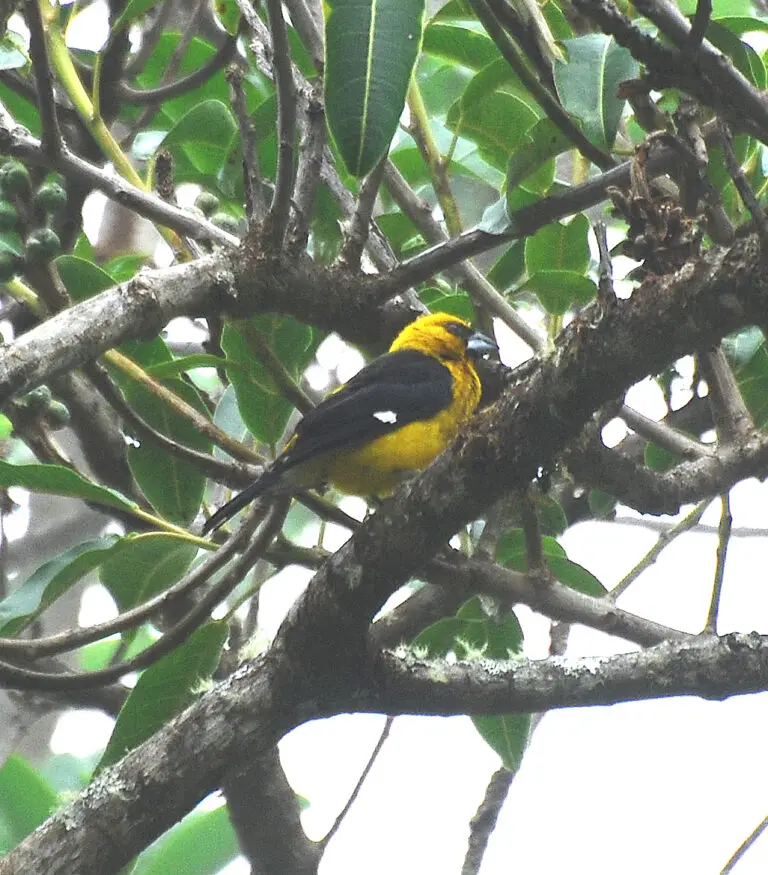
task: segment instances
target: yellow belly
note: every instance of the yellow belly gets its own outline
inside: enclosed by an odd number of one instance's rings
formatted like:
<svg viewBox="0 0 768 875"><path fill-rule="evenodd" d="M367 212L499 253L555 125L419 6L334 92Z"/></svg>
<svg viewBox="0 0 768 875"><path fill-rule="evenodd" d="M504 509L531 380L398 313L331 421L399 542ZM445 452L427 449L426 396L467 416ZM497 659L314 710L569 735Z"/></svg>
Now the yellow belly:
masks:
<svg viewBox="0 0 768 875"><path fill-rule="evenodd" d="M456 396L450 407L431 420L413 422L394 432L376 439L363 447L350 449L334 454L333 458L323 460L308 479L323 479L345 493L366 496L382 496L391 492L400 481L425 468L454 440L460 428L471 416L479 403L480 393L479 381L473 371L473 379L458 381L465 389Z"/></svg>

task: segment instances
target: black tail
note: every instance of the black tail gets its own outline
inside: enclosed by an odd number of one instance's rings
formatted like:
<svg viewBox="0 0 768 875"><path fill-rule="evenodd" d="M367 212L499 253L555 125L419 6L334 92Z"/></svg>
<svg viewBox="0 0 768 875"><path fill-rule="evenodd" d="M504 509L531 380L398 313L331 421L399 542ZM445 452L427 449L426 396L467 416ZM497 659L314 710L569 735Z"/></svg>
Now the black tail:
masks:
<svg viewBox="0 0 768 875"><path fill-rule="evenodd" d="M215 531L259 496L273 492L275 487L279 482L284 466L279 465L279 459L277 464L266 470L258 479L215 512L204 524L202 530L202 535L205 536Z"/></svg>

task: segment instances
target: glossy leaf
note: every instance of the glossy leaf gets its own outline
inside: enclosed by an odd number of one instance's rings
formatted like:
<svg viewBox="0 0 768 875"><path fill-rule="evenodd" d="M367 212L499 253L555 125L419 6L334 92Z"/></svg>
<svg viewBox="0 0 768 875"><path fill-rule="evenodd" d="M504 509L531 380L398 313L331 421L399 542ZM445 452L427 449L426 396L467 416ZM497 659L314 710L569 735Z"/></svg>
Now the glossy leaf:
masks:
<svg viewBox="0 0 768 875"><path fill-rule="evenodd" d="M115 490L96 485L81 475L63 466L39 464L16 465L0 460L0 487L17 486L35 492L65 496L90 501L123 511L131 512L137 506Z"/></svg>
<svg viewBox="0 0 768 875"><path fill-rule="evenodd" d="M348 170L355 176L362 176L369 172L386 152L398 126L411 76L420 48L424 7L423 0L331 0L326 5L326 38L325 105L329 127Z"/></svg>
<svg viewBox="0 0 768 875"><path fill-rule="evenodd" d="M85 300L115 285L115 281L109 273L91 261L77 256L64 254L59 256L55 261L60 277L73 301L78 302Z"/></svg>
<svg viewBox="0 0 768 875"><path fill-rule="evenodd" d="M14 753L5 760L0 769L0 855L14 847L38 827L58 807L59 801L58 795L45 778L22 757Z"/></svg>
<svg viewBox="0 0 768 875"><path fill-rule="evenodd" d="M218 100L207 100L192 107L172 128L162 142L163 147L167 148L176 159L186 157L200 176L215 178L223 166L232 138L237 130L237 124L228 106Z"/></svg>
<svg viewBox="0 0 768 875"><path fill-rule="evenodd" d="M425 29L423 46L424 52L449 60L476 71L480 70L500 58L500 53L494 42L485 33L461 23L433 20Z"/></svg>
<svg viewBox="0 0 768 875"><path fill-rule="evenodd" d="M82 542L43 564L34 571L26 581L0 602L0 634L7 636L16 635L38 616L46 608L86 575L98 567L115 549L118 540L117 536L111 535L103 538Z"/></svg>
<svg viewBox="0 0 768 875"><path fill-rule="evenodd" d="M525 290L535 292L544 308L551 314L562 315L574 306L584 306L596 296L596 285L590 278L571 270L541 270L531 275L521 288Z"/></svg>
<svg viewBox="0 0 768 875"><path fill-rule="evenodd" d="M130 871L130 875L167 875L172 872L186 875L212 875L220 871L240 854L239 845L226 806L222 805L212 811L194 811L166 833L139 856Z"/></svg>
<svg viewBox="0 0 768 875"><path fill-rule="evenodd" d="M508 164L506 183L508 192L513 190L522 182L538 169L541 165L573 147L573 143L553 123L549 118L539 119L534 126L523 135L519 146L511 157Z"/></svg>
<svg viewBox="0 0 768 875"><path fill-rule="evenodd" d="M764 430L768 424L768 351L764 342L756 350L750 359L737 371L737 378L739 387L744 400L757 428Z"/></svg>
<svg viewBox="0 0 768 875"><path fill-rule="evenodd" d="M589 265L590 253L588 240L589 222L585 215L580 214L567 224L556 222L545 226L525 240L525 259L527 271L531 275L539 271L547 271L566 270L584 273Z"/></svg>
<svg viewBox="0 0 768 875"><path fill-rule="evenodd" d="M271 445L278 443L294 406L281 395L269 370L260 360L249 339L249 330L254 330L271 348L291 376L297 380L315 352L317 342L314 330L289 317L257 316L246 322L225 327L222 337L222 346L228 358L241 366L230 373L242 417L251 432L258 440Z"/></svg>
<svg viewBox="0 0 768 875"><path fill-rule="evenodd" d="M600 597L608 591L594 575L582 566L568 559L566 551L553 537L545 536L542 539L542 551L551 572L561 583L582 593L596 597ZM523 572L527 571L528 565L524 534L521 529L511 529L503 534L497 543L496 558L502 565Z"/></svg>
<svg viewBox="0 0 768 875"><path fill-rule="evenodd" d="M220 621L209 623L197 629L184 643L143 671L119 714L112 735L97 768L97 772L116 762L163 726L197 697L201 682L209 679L218 664L220 652L228 635L228 623Z"/></svg>
<svg viewBox="0 0 768 875"><path fill-rule="evenodd" d="M143 492L154 508L167 519L180 525L188 525L195 517L202 501L206 479L196 466L147 441L128 448L128 460L130 468ZM172 410L169 404L138 383L124 380L122 386L126 400L141 417L158 431L180 444L202 452L210 452L211 442L186 418ZM196 389L180 379L166 379L163 384L206 417L209 413Z"/></svg>
<svg viewBox="0 0 768 875"><path fill-rule="evenodd" d="M568 58L567 63L556 61L553 66L556 87L561 101L566 110L581 121L583 131L590 141L601 148L608 150L612 148L626 101L616 96L620 82L638 77L639 66L627 50L620 46L610 37L600 34L588 34L563 42Z"/></svg>
<svg viewBox="0 0 768 875"><path fill-rule="evenodd" d="M105 559L100 568L100 580L114 598L121 612L132 608L171 586L183 576L197 553L197 547L173 535L162 533L150 533L125 537L120 550Z"/></svg>

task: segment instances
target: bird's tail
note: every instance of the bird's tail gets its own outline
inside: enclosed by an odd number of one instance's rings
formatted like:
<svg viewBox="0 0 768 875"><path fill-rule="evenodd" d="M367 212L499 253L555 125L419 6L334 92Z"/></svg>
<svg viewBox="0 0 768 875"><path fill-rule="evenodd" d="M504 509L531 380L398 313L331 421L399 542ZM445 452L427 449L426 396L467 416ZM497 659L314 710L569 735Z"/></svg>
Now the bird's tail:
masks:
<svg viewBox="0 0 768 875"><path fill-rule="evenodd" d="M280 492L279 483L283 470L281 465L277 464L269 468L255 481L214 513L204 524L202 530L202 535L205 536L215 531L259 496L276 492Z"/></svg>

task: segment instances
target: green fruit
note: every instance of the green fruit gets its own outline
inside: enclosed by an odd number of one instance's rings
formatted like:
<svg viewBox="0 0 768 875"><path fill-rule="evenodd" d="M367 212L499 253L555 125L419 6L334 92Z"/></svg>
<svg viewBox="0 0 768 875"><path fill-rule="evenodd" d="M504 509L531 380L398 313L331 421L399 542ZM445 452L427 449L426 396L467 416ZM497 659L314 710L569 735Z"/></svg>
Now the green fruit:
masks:
<svg viewBox="0 0 768 875"><path fill-rule="evenodd" d="M46 411L46 419L52 428L58 428L66 426L70 423L70 413L67 407L57 400L52 400L49 405Z"/></svg>
<svg viewBox="0 0 768 875"><path fill-rule="evenodd" d="M26 258L28 264L40 264L47 263L60 253L61 245L58 235L51 228L40 228L29 235L25 242Z"/></svg>
<svg viewBox="0 0 768 875"><path fill-rule="evenodd" d="M20 162L11 160L7 162L0 167L0 187L7 196L17 196L25 198L28 197L31 191L31 183L29 174L26 168Z"/></svg>
<svg viewBox="0 0 768 875"><path fill-rule="evenodd" d="M195 206L199 208L205 216L210 216L218 209L220 201L215 195L206 191L202 191L195 201Z"/></svg>
<svg viewBox="0 0 768 875"><path fill-rule="evenodd" d="M239 235L240 231L240 222L232 216L224 212L217 212L211 217L210 221L218 227L234 235Z"/></svg>
<svg viewBox="0 0 768 875"><path fill-rule="evenodd" d="M11 279L18 271L22 260L12 253L8 252L0 252L0 282L5 282Z"/></svg>
<svg viewBox="0 0 768 875"><path fill-rule="evenodd" d="M53 182L47 182L38 189L34 196L34 206L48 214L55 214L65 207L67 200L67 194L63 187L57 183Z"/></svg>
<svg viewBox="0 0 768 875"><path fill-rule="evenodd" d="M52 395L51 391L47 385L40 385L23 396L24 403L31 409L47 409L52 402Z"/></svg>
<svg viewBox="0 0 768 875"><path fill-rule="evenodd" d="M0 231L9 231L14 230L18 227L19 219L18 212L14 204L6 200L0 200Z"/></svg>

